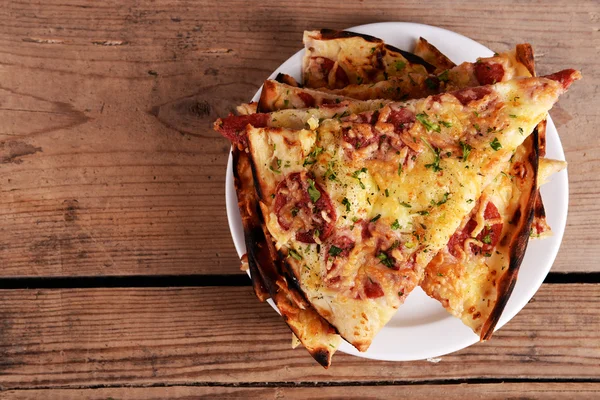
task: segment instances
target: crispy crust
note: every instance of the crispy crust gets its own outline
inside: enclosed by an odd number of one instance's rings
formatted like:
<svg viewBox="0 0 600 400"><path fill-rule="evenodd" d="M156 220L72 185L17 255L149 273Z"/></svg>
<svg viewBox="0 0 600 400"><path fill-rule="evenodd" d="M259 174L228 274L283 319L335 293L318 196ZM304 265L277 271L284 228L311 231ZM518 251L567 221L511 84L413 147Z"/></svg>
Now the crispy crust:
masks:
<svg viewBox="0 0 600 400"><path fill-rule="evenodd" d="M275 81L289 85L295 87L301 87L301 85L291 76L287 74L277 73L279 74L275 77Z"/></svg>
<svg viewBox="0 0 600 400"><path fill-rule="evenodd" d="M535 233L539 235L551 233L551 228L548 224L546 218L545 208L539 187L535 194L534 217L533 225L535 228ZM531 74L532 76L536 76L534 55L532 46L527 43L523 44L518 44L516 47L516 59L523 64ZM544 120L537 125L538 143L538 153L540 157L544 157L546 154L546 128L547 122Z"/></svg>
<svg viewBox="0 0 600 400"><path fill-rule="evenodd" d="M294 108L300 109L303 108L310 108L316 105L331 103L338 103L346 99L344 96L293 86L286 83L272 80L265 80L263 86L257 108L257 112L262 113Z"/></svg>
<svg viewBox="0 0 600 400"><path fill-rule="evenodd" d="M538 153L538 137L537 128L526 140L523 144L528 150L527 163L528 173L534 177L526 181L526 187L520 189L522 190L519 200L519 206L509 220L515 228L511 233L509 237L502 238L500 242L509 239L510 259L508 270L502 276L497 285L497 301L489 317L483 326L481 331L480 338L483 341L490 339L499 320L516 282L520 265L523 259L528 243L531 226L533 220L537 186L537 173L539 156Z"/></svg>
<svg viewBox="0 0 600 400"><path fill-rule="evenodd" d="M252 249L252 253L256 261L257 266L268 291L288 326L315 360L326 369L330 366L332 357L340 343L340 338L336 331L326 320L322 318L306 300L303 293L296 284L291 281L283 274L281 265L284 258L273 246L273 240L266 227L258 202L257 193L260 197L260 183L257 179L253 179L252 183L255 187L253 200L256 206L255 220L259 221L258 229L253 229L247 234L254 240L246 246ZM259 176L255 173L256 167L247 153L241 152L248 160L254 176Z"/></svg>
<svg viewBox="0 0 600 400"><path fill-rule="evenodd" d="M426 61L431 64L435 67L435 73L438 74L448 69L454 68L457 65L434 46L425 39L421 37L417 40L414 52L414 54L422 58Z"/></svg>
<svg viewBox="0 0 600 400"><path fill-rule="evenodd" d="M321 29L320 32L321 36L321 40L327 40L346 39L355 37L359 37L369 42L376 44L383 44L383 40L369 35L348 31L341 31L329 29ZM435 66L431 64L418 55L402 50L388 44L384 44L384 47L389 51L399 53L410 62L414 64L418 64L424 66L428 72L432 73L435 69Z"/></svg>

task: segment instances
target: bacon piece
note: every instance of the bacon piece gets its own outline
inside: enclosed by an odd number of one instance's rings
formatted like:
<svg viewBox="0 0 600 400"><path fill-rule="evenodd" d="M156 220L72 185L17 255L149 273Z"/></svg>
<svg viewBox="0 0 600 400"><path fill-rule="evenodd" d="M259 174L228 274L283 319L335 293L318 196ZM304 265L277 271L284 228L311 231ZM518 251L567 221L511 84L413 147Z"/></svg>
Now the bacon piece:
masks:
<svg viewBox="0 0 600 400"><path fill-rule="evenodd" d="M245 131L247 126L251 125L255 127L267 127L270 118L270 114L256 113L257 114L234 116L236 115L230 114L226 119L218 119L214 125L215 130L235 144L241 145L245 147L247 143L246 133Z"/></svg>
<svg viewBox="0 0 600 400"><path fill-rule="evenodd" d="M279 183L274 201L274 210L277 216L278 222L283 229L288 230L294 226L296 221L298 229L296 236L297 240L304 243L315 243L315 235L318 230L318 235L319 239L324 240L332 234L336 217L335 210L329 196L323 188L316 182L314 182L314 188L319 191L320 195L316 202L312 202L311 197L308 191L309 189L308 179L315 179L308 175L299 173L292 173Z"/></svg>
<svg viewBox="0 0 600 400"><path fill-rule="evenodd" d="M453 95L465 106L469 104L470 102L479 100L490 94L492 92L491 88L487 87L475 87L473 88L467 88L456 91L451 93Z"/></svg>
<svg viewBox="0 0 600 400"><path fill-rule="evenodd" d="M364 281L363 285L365 294L368 298L378 298L384 296L384 293L381 287L378 283L374 282L369 278L368 278Z"/></svg>
<svg viewBox="0 0 600 400"><path fill-rule="evenodd" d="M569 88L569 87L573 82L582 78L582 76L580 72L576 70L572 69L566 69L549 75L543 76L543 78L550 79L558 82L562 85L565 90Z"/></svg>
<svg viewBox="0 0 600 400"><path fill-rule="evenodd" d="M400 108L398 109L392 109L388 118L387 122L388 122L394 125L394 129L398 134L411 127L408 125L415 122L415 114L410 110L406 108Z"/></svg>
<svg viewBox="0 0 600 400"><path fill-rule="evenodd" d="M505 72L503 66L497 63L483 62L476 62L474 65L474 72L477 79L481 85L487 85L494 84L501 81L504 76Z"/></svg>
<svg viewBox="0 0 600 400"><path fill-rule="evenodd" d="M298 95L304 103L304 104L306 108L310 108L314 107L316 103L315 98L311 95L307 93L303 92L298 92Z"/></svg>

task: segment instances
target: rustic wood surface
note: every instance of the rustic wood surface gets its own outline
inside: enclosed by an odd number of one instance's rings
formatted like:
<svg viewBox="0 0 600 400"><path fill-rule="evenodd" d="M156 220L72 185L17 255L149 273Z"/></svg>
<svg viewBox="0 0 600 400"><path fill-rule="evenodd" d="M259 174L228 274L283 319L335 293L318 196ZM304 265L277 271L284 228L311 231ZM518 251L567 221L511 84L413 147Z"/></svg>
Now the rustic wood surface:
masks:
<svg viewBox="0 0 600 400"><path fill-rule="evenodd" d="M43 6L10 0L0 11L0 251L3 276L47 276L210 273L239 274L238 263L229 233L224 204L224 177L229 144L210 129L212 121L251 97L271 71L301 47L302 30L317 27L344 28L363 23L394 20L433 24L464 34L500 52L520 42L531 41L536 51L540 74L568 67L581 68L585 78L572 89L551 112L560 132L569 163L571 204L566 235L553 271L599 271L600 246L598 192L600 167L596 129L600 122L598 94L600 47L600 13L597 1L577 1L566 7L561 0L540 3L500 1L491 6L476 2L437 2L426 7L419 1L344 2L342 7L318 1L309 7L294 1L266 1L256 5L233 1L225 6L221 2L137 1L113 2L45 1Z"/></svg>
<svg viewBox="0 0 600 400"><path fill-rule="evenodd" d="M320 383L353 384L364 382L370 384L452 382L476 378L499 382L507 379L531 381L546 379L597 381L600 374L600 285L562 284L546 284L530 303L489 342L478 344L433 362L423 361L401 363L369 361L340 353L335 355L332 367L326 370L317 365L301 347L292 351L290 331L269 305L256 302L250 287L238 288L217 287L193 288L26 290L13 290L2 293L1 303L0 387L7 389L107 385L247 384L289 384L312 385Z"/></svg>
<svg viewBox="0 0 600 400"><path fill-rule="evenodd" d="M8 399L361 398L596 398L600 397L600 205L600 142L595 129L600 123L600 4L595 0L529 2L502 0L491 3L473 1L347 1L343 2L245 1L128 0L124 1L48 0L41 2L0 0L0 398ZM466 35L497 51L507 50L517 43L531 42L540 74L571 67L580 69L584 76L552 111L569 164L570 205L566 233L551 276L527 307L489 341L430 362L380 363L337 353L332 369L322 370L303 349L290 350L290 333L269 305L257 303L241 271L229 232L224 202L225 168L230 145L211 130L212 121L252 97L266 76L301 47L302 30L326 27L341 29L360 24L386 21L406 21L436 25Z"/></svg>
<svg viewBox="0 0 600 400"><path fill-rule="evenodd" d="M61 400L79 400L83 398L93 400L157 400L172 399L176 400L203 399L242 399L255 398L278 399L337 399L352 400L375 399L390 399L399 398L415 400L428 400L439 397L440 392L444 394L444 400L504 400L508 398L541 399L583 399L596 400L600 395L600 385L588 383L495 383L491 384L468 384L428 385L361 386L297 387L184 387L180 386L168 387L134 388L69 389L55 390L53 394ZM48 391L38 390L16 391L10 390L5 393L4 400L36 400L47 395Z"/></svg>

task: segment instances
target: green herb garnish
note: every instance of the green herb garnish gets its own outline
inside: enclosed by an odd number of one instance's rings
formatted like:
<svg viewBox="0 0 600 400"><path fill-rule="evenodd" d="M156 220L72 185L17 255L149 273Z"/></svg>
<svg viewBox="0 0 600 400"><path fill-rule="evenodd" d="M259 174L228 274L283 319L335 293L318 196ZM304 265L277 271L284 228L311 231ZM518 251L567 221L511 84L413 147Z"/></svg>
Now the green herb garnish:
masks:
<svg viewBox="0 0 600 400"><path fill-rule="evenodd" d="M502 146L500 142L499 142L497 138L493 138L495 139L490 143L490 146L496 151L497 151L502 148Z"/></svg>
<svg viewBox="0 0 600 400"><path fill-rule="evenodd" d="M427 131L434 131L439 133L441 130L440 126L436 123L430 122L427 114L423 112L416 115L416 119L425 127Z"/></svg>
<svg viewBox="0 0 600 400"><path fill-rule="evenodd" d="M314 180L310 179L307 180L309 186L307 190L309 195L312 202L315 203L320 199L321 195L320 190L316 189Z"/></svg>

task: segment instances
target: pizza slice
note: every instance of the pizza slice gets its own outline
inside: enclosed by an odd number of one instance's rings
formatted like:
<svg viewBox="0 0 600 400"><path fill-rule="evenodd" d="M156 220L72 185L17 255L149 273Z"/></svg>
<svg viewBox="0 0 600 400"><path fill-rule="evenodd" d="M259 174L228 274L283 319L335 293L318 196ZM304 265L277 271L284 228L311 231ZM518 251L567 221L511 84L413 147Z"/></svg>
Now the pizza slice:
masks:
<svg viewBox="0 0 600 400"><path fill-rule="evenodd" d="M406 79L422 77L427 78L428 72L432 72L435 68L421 58L410 53L385 44L382 40L371 36L352 32L323 29L319 31L304 31L304 43L306 51L303 61L303 78L305 87L318 88L322 87L332 89L342 88L350 84L369 84L385 80L393 76L398 76Z"/></svg>
<svg viewBox="0 0 600 400"><path fill-rule="evenodd" d="M276 253L271 242L267 240L261 220L259 206L253 179L249 156L242 146L234 145L232 151L234 181L243 228L247 252L242 259L249 269L254 290L258 299L263 302L270 297L273 301L287 324L292 331L295 338L300 341L317 362L327 369L331 363L331 358L341 343L341 339L332 326L325 320L304 300L302 295L293 291L278 270L274 262ZM242 104L237 110L241 117L251 115L253 110Z"/></svg>
<svg viewBox="0 0 600 400"><path fill-rule="evenodd" d="M456 67L456 64L434 46L422 37L418 38L414 50L414 54L420 57L435 67L434 73L437 74L443 73L446 70Z"/></svg>
<svg viewBox="0 0 600 400"><path fill-rule="evenodd" d="M405 103L385 106L377 113L349 116L347 121L325 120L317 128L298 131L275 128L248 127L246 133L265 224L278 252L278 262L288 282L295 283L318 313L330 322L342 336L360 350L366 350L373 337L420 280L426 265L446 243L472 207L468 200L479 197L484 186L495 176L527 134L521 135L518 127L529 133L564 89L555 79L568 83L579 76L573 71L565 71L548 79L527 79L508 82L489 87L474 88ZM465 144L471 147L471 161L462 161L461 149ZM509 101L516 94L523 99L517 107ZM512 118L510 112L524 111L520 118Z"/></svg>
<svg viewBox="0 0 600 400"><path fill-rule="evenodd" d="M355 98L360 100L377 99L403 100L422 97L433 94L461 89L467 87L472 87L510 80L517 77L532 76L523 62L523 53L526 48L532 48L528 45L518 45L515 50L490 57L478 59L475 63L466 62L437 74L419 74L411 73L404 76L390 76L386 79L369 84L351 84L342 88L332 89L324 87L318 89L333 94Z"/></svg>

